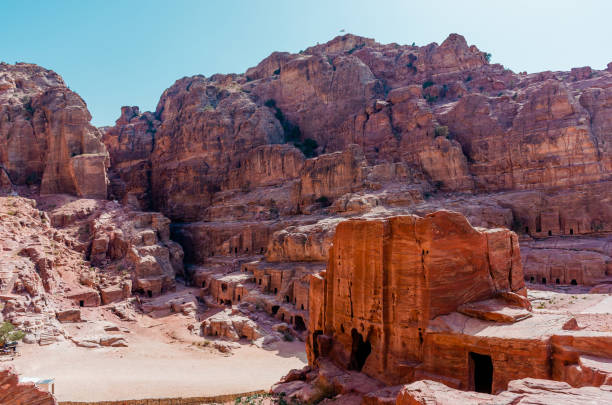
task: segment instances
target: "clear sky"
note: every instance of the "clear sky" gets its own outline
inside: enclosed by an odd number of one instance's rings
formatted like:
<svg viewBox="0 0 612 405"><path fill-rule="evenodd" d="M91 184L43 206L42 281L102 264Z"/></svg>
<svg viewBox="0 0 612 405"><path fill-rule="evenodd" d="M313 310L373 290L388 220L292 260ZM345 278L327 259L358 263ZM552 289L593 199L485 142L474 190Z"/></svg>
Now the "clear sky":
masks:
<svg viewBox="0 0 612 405"><path fill-rule="evenodd" d="M612 0L479 0L467 1L449 0L393 1L331 0L219 1L173 0L160 1L78 0L0 0L0 60L10 63L18 61L35 63L60 73L69 87L80 94L88 104L95 125L110 125L117 119L121 105L139 105L143 111L154 109L162 92L180 77L197 74L242 73L275 50L296 52L318 42L323 43L340 34L340 30L386 42L423 45L433 42L441 43L449 33L456 32L465 36L468 42L493 55L491 60L515 71L567 70L572 67L589 65L602 70L612 59Z"/></svg>

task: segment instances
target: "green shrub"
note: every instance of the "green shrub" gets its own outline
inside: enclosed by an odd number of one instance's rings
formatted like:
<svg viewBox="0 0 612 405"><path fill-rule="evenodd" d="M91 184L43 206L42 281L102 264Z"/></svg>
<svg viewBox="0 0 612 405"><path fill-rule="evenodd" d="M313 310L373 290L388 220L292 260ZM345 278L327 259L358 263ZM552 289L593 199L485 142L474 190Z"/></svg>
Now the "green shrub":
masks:
<svg viewBox="0 0 612 405"><path fill-rule="evenodd" d="M275 75L279 75L280 73L280 68L276 69L273 73Z"/></svg>
<svg viewBox="0 0 612 405"><path fill-rule="evenodd" d="M449 135L449 131L448 126L436 126L435 129L435 137L440 137L440 136L449 138L448 137Z"/></svg>
<svg viewBox="0 0 612 405"><path fill-rule="evenodd" d="M0 326L0 345L3 345L8 342L15 341L19 341L25 337L25 332L18 330L16 330L14 325L9 322L3 322Z"/></svg>
<svg viewBox="0 0 612 405"><path fill-rule="evenodd" d="M422 88L425 89L434 85L436 83L432 82L434 81L429 80L425 81L422 85Z"/></svg>
<svg viewBox="0 0 612 405"><path fill-rule="evenodd" d="M492 54L487 52L485 52L484 56L487 62L489 63L491 60Z"/></svg>

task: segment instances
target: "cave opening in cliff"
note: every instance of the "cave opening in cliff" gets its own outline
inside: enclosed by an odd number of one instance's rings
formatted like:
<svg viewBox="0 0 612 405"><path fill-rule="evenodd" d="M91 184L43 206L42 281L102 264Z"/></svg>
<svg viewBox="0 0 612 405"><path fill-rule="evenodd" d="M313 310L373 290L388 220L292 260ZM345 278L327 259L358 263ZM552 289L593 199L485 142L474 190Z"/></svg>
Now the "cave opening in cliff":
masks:
<svg viewBox="0 0 612 405"><path fill-rule="evenodd" d="M79 306L82 307L84 307L84 300L80 300L79 302Z"/></svg>
<svg viewBox="0 0 612 405"><path fill-rule="evenodd" d="M272 314L275 315L278 313L279 307L278 305L274 305L273 307L272 305L271 311L272 309Z"/></svg>
<svg viewBox="0 0 612 405"><path fill-rule="evenodd" d="M365 363L367 358L371 352L371 344L368 340L364 341L363 337L354 327L351 332L352 340L352 348L350 360L349 365L349 370L361 371Z"/></svg>
<svg viewBox="0 0 612 405"><path fill-rule="evenodd" d="M492 393L493 371L493 366L491 356L470 352L469 355L469 359L471 375L471 387L473 391L490 394Z"/></svg>
<svg viewBox="0 0 612 405"><path fill-rule="evenodd" d="M576 284L577 286L577 282L576 279L572 279L570 284L575 286Z"/></svg>
<svg viewBox="0 0 612 405"><path fill-rule="evenodd" d="M300 316L295 316L294 322L295 326L295 329L298 331L302 331L306 330L306 326L302 317Z"/></svg>

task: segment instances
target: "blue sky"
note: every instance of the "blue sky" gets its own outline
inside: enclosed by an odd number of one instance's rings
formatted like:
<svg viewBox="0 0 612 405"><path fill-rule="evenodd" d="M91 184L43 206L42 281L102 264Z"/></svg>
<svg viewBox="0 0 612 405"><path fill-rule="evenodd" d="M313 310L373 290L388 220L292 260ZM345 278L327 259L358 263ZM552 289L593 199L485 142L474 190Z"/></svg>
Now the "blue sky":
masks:
<svg viewBox="0 0 612 405"><path fill-rule="evenodd" d="M431 42L441 43L449 33L456 32L465 36L468 42L493 55L492 61L516 71L566 70L572 67L589 65L600 70L612 61L612 2L607 0L555 1L550 0L398 1L333 1L257 1L198 1L192 0L140 1L99 0L48 1L0 0L0 60L10 63L18 61L36 63L61 74L68 85L85 99L92 114L94 125L110 125L117 119L121 105L139 105L143 111L154 109L162 92L180 77L197 74L242 73L275 50L296 52L318 42L325 42L340 34L339 30L374 38L380 42L424 45Z"/></svg>

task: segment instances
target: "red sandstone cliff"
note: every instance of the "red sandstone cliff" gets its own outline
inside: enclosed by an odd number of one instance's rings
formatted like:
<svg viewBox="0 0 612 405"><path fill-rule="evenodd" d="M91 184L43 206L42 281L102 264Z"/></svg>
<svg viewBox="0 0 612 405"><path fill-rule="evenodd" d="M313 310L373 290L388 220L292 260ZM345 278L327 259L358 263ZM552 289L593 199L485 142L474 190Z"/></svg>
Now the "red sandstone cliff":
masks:
<svg viewBox="0 0 612 405"><path fill-rule="evenodd" d="M60 76L49 70L30 64L20 63L13 65L2 63L0 67L0 165L12 184L40 184L40 194L70 193L84 197L107 198L107 182L106 169L108 165L108 156L99 131L89 123L91 117L83 100L66 86Z"/></svg>

